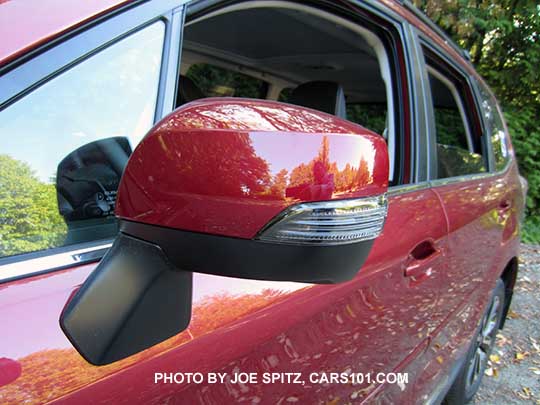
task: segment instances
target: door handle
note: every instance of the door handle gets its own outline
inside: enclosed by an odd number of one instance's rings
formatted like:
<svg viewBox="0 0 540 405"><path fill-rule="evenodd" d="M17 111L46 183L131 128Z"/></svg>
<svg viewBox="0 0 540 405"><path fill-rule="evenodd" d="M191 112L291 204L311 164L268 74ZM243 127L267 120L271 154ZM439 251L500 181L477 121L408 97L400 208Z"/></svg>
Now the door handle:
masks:
<svg viewBox="0 0 540 405"><path fill-rule="evenodd" d="M429 263L441 256L441 249L437 249L432 240L426 240L416 245L414 249L409 254L404 270L405 277L409 277L417 279L420 278L428 277L432 274L432 269L429 265Z"/></svg>

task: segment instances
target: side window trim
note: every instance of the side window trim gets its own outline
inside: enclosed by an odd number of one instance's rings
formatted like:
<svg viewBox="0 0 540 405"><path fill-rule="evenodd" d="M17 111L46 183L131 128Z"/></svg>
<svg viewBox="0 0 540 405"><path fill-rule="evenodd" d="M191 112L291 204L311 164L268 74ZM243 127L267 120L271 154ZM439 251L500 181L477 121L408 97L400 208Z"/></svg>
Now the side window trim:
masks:
<svg viewBox="0 0 540 405"><path fill-rule="evenodd" d="M435 122L427 117L434 115L431 103L416 103L417 127L415 134L417 141L417 148L421 148L423 139L426 146L424 159L416 162L426 166L426 181L418 180L417 185L400 185L389 188L389 195L395 195L410 192L429 187L433 187L465 181L473 181L486 178L501 176L508 171L512 163L511 157L504 168L498 171L493 169L493 158L491 148L491 139L487 139L488 159L490 171L486 173L473 174L441 179L436 178L437 169L435 137L429 135L435 132ZM413 71L417 76L415 90L421 100L431 100L431 92L427 75L427 68L421 46L429 46L428 41L424 34L415 27L409 24L407 44L412 56L410 61ZM434 51L452 67L464 75L472 89L476 108L480 109L480 95L479 84L476 78L470 79L464 70L448 59L439 51L430 47ZM418 159L422 159L424 151L420 150L417 154ZM481 123L485 129L484 119L480 116ZM423 107L423 111L417 111Z"/></svg>
<svg viewBox="0 0 540 405"><path fill-rule="evenodd" d="M22 278L39 275L72 267L76 265L83 265L95 262L101 259L112 245L112 240L102 240L84 244L74 245L42 251L24 254L0 260L0 284ZM1 264L3 262L8 262L5 264Z"/></svg>
<svg viewBox="0 0 540 405"><path fill-rule="evenodd" d="M91 57L107 47L111 46L132 34L160 20L165 23L165 32L160 71L154 123L173 110L176 76L179 66L179 56L181 41L171 41L171 38L181 38L181 31L185 13L185 6L177 1L160 0L147 3L129 10L79 34L42 53L5 73L0 68L0 110L6 108L38 87L61 74L73 66ZM112 239L105 239L65 246L0 258L0 283L59 270L100 260L112 244ZM68 48L76 51L66 53ZM90 45L95 47L89 51Z"/></svg>
<svg viewBox="0 0 540 405"><path fill-rule="evenodd" d="M463 80L465 85L469 87L474 105L478 113L476 115L482 130L482 135L484 132L484 123L483 118L479 112L480 106L477 99L477 90L470 74L460 65L446 56L436 44L432 44L426 36L418 30L416 30L418 46L420 47L420 53L421 59L419 63L423 66L423 80L429 85L429 79L428 76L430 68L427 63L422 48L426 49L432 52L460 76ZM481 137L482 151L487 158L487 173L477 173L461 175L440 179L437 178L438 167L436 137L432 135L436 133L435 123L434 119L430 119L430 133L429 140L430 146L429 161L431 174L429 179L432 184L447 184L460 181L467 179L483 178L491 175L489 163L489 155L486 155L487 150L485 136ZM424 90L424 96L431 101L432 97L430 86L428 85ZM467 131L472 131L470 118L463 120ZM430 116L435 118L435 112L431 103L427 103L430 111ZM467 141L469 145L472 140L472 132L468 132ZM463 106L460 106L460 114L464 113ZM462 97L456 97L460 102L458 105L462 103Z"/></svg>
<svg viewBox="0 0 540 405"><path fill-rule="evenodd" d="M66 39L51 48L46 50L20 65L11 68L15 61L0 69L0 110L27 94L47 81L85 59L131 34L160 19L164 21L167 28L171 23L171 11L189 0L158 0L139 5L111 18L72 37L66 34ZM166 44L168 31L166 31Z"/></svg>
<svg viewBox="0 0 540 405"><path fill-rule="evenodd" d="M411 93L414 109L413 113L414 117L413 119L414 131L412 131L413 143L413 151L415 158L415 168L413 182L417 184L424 183L429 179L436 167L436 162L434 166L430 159L434 155L431 150L432 146L429 141L430 137L429 134L435 130L431 128L432 122L429 118L431 115L431 103L427 103L426 92L430 91L429 84L425 75L425 66L419 40L419 30L406 21L404 29L406 38L405 42L411 74Z"/></svg>

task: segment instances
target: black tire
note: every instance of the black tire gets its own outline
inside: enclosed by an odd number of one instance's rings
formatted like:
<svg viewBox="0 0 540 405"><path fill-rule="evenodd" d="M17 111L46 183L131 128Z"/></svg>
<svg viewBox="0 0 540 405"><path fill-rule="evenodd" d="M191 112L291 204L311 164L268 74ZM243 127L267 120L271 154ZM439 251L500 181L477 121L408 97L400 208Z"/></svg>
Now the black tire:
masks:
<svg viewBox="0 0 540 405"><path fill-rule="evenodd" d="M463 365L453 384L447 394L443 403L447 405L461 405L470 402L478 390L490 355L492 351L495 341L497 332L501 323L505 299L505 287L502 280L498 278L495 288L492 293L490 301L482 318Z"/></svg>

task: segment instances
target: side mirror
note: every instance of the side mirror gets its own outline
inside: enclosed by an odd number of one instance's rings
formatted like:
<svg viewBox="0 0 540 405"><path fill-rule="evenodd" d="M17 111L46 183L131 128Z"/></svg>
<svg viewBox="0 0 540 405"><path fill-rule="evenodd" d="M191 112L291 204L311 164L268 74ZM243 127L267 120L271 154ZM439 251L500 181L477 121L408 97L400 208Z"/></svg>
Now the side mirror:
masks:
<svg viewBox="0 0 540 405"><path fill-rule="evenodd" d="M352 279L366 260L374 240L381 232L387 213L388 157L386 143L382 137L358 125L318 111L276 102L227 98L215 98L196 101L179 108L161 121L151 130L130 157L119 187L116 214L120 220L120 231L110 251L66 306L60 320L64 332L83 356L93 364L107 364L142 350L185 329L190 321L192 271L241 278L318 283L337 283Z"/></svg>

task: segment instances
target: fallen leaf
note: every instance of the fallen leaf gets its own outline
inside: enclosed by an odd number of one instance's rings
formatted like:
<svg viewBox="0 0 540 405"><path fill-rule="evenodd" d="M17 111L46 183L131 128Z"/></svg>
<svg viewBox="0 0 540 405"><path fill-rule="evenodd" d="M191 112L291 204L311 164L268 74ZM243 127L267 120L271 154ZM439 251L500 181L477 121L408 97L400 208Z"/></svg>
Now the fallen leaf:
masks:
<svg viewBox="0 0 540 405"><path fill-rule="evenodd" d="M531 399L531 391L530 389L526 387L522 387L522 391L518 391L514 393L520 398L523 399Z"/></svg>
<svg viewBox="0 0 540 405"><path fill-rule="evenodd" d="M535 367L530 367L529 370L531 370L534 374L539 375L540 375L540 369Z"/></svg>
<svg viewBox="0 0 540 405"><path fill-rule="evenodd" d="M495 354L491 354L489 358L491 362L498 364L500 364L500 359L499 355Z"/></svg>
<svg viewBox="0 0 540 405"><path fill-rule="evenodd" d="M502 347L507 344L511 343L511 340L505 337L502 333L498 333L497 336L497 341L496 343L498 347Z"/></svg>
<svg viewBox="0 0 540 405"><path fill-rule="evenodd" d="M513 319L517 319L522 317L519 314L512 310L510 310L507 315L508 318Z"/></svg>
<svg viewBox="0 0 540 405"><path fill-rule="evenodd" d="M522 353L518 353L520 352L516 353L515 358L516 360L520 360L519 361L524 359L525 357L526 356Z"/></svg>

